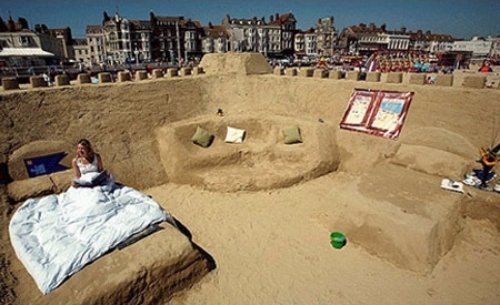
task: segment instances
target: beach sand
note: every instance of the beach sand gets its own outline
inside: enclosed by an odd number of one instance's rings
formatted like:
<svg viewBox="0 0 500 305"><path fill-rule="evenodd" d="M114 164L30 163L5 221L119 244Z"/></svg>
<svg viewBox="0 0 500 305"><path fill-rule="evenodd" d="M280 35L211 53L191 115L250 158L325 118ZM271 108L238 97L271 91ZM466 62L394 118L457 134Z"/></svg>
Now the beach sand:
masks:
<svg viewBox="0 0 500 305"><path fill-rule="evenodd" d="M499 231L490 221L466 219L464 229L457 238L453 247L428 274L421 274L398 268L389 262L369 253L348 236L348 244L339 251L330 246L329 235L332 229L343 229L320 220L328 218L330 213L335 213L336 207L343 204L339 195L346 184L350 184L357 178L344 174L326 176L285 190L258 193L218 194L195 190L188 186L168 185L158 187L145 191L164 204L193 233L193 240L203 248L208 250L217 262L217 268L190 289L172 300L171 304L399 304L497 304L499 299L498 292L500 243ZM348 192L353 200L364 200L357 192ZM480 209L482 205L470 201ZM357 215L343 215L352 218Z"/></svg>
<svg viewBox="0 0 500 305"><path fill-rule="evenodd" d="M500 194L467 187L465 195L440 189L440 179L447 177L459 180L464 173L476 166L477 149L500 139L494 132L500 122L500 90L375 83L265 75L258 66L249 76L244 73L223 74L223 69L215 65L211 69L212 74L165 80L59 89L55 88L2 94L0 131L4 160L23 145L39 140L61 140L72 144L80 137L88 137L103 157L106 167L118 177L119 181L139 189L151 196L189 230L193 241L215 260L216 268L186 289L175 294L167 304L500 304ZM217 108L223 108L226 120L238 116L273 121L276 116L289 118L317 130L334 129L334 146L330 154L340 162L326 173L316 171L304 172L302 179L278 188L272 179L283 179L278 175L262 175L261 188L230 190L222 178L228 171L238 182L238 173L251 173L251 163L235 161L228 164L210 164L197 172L210 175L213 185L205 188L199 177L184 176L180 179L165 170L158 130L173 123L186 122L213 115L214 122L222 119L216 115ZM395 141L337 128L353 88L367 88L416 92L399 139ZM15 205L8 204L4 195L2 203L0 266L2 273L0 286L3 304L17 304L28 296L27 287L33 287L13 252L7 234L8 221ZM288 164L282 160L272 163L264 154L253 160L269 162L267 173L287 173ZM344 231L348 243L341 249L335 249L329 244L331 231ZM177 152L189 161L194 151L181 148L191 139L179 139ZM304 156L321 156L318 146L305 146ZM304 157L304 162L319 162L325 157ZM265 147L257 141L253 149ZM249 181L243 174L240 181Z"/></svg>

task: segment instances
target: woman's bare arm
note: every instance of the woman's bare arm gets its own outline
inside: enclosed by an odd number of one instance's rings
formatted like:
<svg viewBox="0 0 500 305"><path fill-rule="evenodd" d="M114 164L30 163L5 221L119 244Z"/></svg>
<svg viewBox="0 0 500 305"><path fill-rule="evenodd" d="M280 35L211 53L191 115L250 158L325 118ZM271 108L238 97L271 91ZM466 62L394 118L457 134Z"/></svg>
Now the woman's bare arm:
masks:
<svg viewBox="0 0 500 305"><path fill-rule="evenodd" d="M74 175L76 178L80 178L81 176L80 170L79 169L77 165L77 158L75 158L72 160L72 164ZM71 185L76 188L80 186L72 179Z"/></svg>
<svg viewBox="0 0 500 305"><path fill-rule="evenodd" d="M74 158L72 161L72 166L74 174L75 177L79 178L81 177L81 173L77 165L77 158Z"/></svg>
<svg viewBox="0 0 500 305"><path fill-rule="evenodd" d="M104 170L102 159L100 155L98 154L96 154L97 159L98 163L97 162L98 171L101 172Z"/></svg>

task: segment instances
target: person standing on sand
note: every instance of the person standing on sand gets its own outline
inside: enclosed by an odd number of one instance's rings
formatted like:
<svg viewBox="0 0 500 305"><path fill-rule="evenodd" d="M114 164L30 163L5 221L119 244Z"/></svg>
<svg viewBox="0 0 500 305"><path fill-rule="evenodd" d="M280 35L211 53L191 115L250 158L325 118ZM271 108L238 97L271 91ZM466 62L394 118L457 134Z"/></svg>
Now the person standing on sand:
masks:
<svg viewBox="0 0 500 305"><path fill-rule="evenodd" d="M478 71L481 72L485 73L492 72L494 71L492 69L489 61L484 61L482 65L479 69Z"/></svg>
<svg viewBox="0 0 500 305"><path fill-rule="evenodd" d="M478 161L482 164L483 168L483 172L481 177L481 184L478 186L481 188L485 188L487 187L487 183L488 177L490 173L493 168L500 160L499 151L500 153L500 144L498 144L495 148L491 149L488 149L480 148L480 151L481 159Z"/></svg>
<svg viewBox="0 0 500 305"><path fill-rule="evenodd" d="M322 56L320 59L316 68L319 69L326 69L328 68L326 62L325 58Z"/></svg>
<svg viewBox="0 0 500 305"><path fill-rule="evenodd" d="M49 86L50 88L51 84L52 86L50 76L46 73L44 72L42 75L42 76L44 80L47 84L47 86Z"/></svg>

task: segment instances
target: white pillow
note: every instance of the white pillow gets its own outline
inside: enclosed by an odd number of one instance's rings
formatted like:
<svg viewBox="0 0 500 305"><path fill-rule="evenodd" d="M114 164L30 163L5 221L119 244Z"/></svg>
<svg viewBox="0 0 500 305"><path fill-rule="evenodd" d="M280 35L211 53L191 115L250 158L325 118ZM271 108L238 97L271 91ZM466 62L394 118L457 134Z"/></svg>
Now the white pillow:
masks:
<svg viewBox="0 0 500 305"><path fill-rule="evenodd" d="M100 175L100 172L88 172L90 173L82 174L81 177L77 180L82 184L92 184L93 180L98 176Z"/></svg>
<svg viewBox="0 0 500 305"><path fill-rule="evenodd" d="M108 175L106 171L102 171L104 172L91 172L84 174L82 174L80 178L74 178L73 181L80 186L92 186L99 185L103 183L109 179Z"/></svg>
<svg viewBox="0 0 500 305"><path fill-rule="evenodd" d="M244 135L245 135L245 130L241 129L233 128L228 126L227 129L227 134L225 140L226 143L242 143Z"/></svg>

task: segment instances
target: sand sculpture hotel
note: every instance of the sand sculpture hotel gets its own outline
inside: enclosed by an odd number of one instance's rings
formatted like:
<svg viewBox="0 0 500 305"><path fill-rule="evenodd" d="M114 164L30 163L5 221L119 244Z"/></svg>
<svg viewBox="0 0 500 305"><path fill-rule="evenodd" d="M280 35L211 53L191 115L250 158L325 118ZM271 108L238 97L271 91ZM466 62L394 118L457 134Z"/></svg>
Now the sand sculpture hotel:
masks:
<svg viewBox="0 0 500 305"><path fill-rule="evenodd" d="M495 58L500 54L500 38L475 38L469 41L457 40L446 34L436 34L426 31L418 30L414 32L407 30L404 26L397 30L388 30L385 24L378 26L372 23L349 26L339 31L335 29L333 17L320 18L314 26L306 30L297 29L297 20L292 13L270 15L268 19L255 17L247 19L225 16L219 26L211 23L205 26L198 21L180 16L160 16L150 12L148 20L132 20L117 14L111 17L104 11L102 24L87 26L85 39L73 39L70 28L51 29L44 25L36 25L33 31L29 29L27 20L20 17L16 23L11 17L6 21L0 20L0 59L4 66L24 66L32 64L43 64L47 59L60 60L73 60L89 67L101 64L122 64L132 62L176 62L180 59L185 62L193 58L198 58L207 53L244 52L259 52L270 58L333 56L337 54L369 54L378 50L401 51L421 51L427 53L434 53L450 51L469 52L474 59L481 60L488 57Z"/></svg>
<svg viewBox="0 0 500 305"><path fill-rule="evenodd" d="M280 192L262 192L258 191L291 187L326 175L334 191L325 192L312 183L307 202L328 202L329 209L318 220L327 228L318 233L327 236L329 230L340 228L349 236L349 242L402 269L428 275L449 251L453 251L462 230L467 227L466 217L498 224L496 204L489 207L483 203L497 200L498 194L474 192L472 197L435 191L441 177L458 177L472 167L477 154L476 147L490 141L490 125L477 123L493 121L490 109L496 108L500 90L484 89L487 77L478 72L464 75L437 75L435 85L425 85L425 73L368 73L366 81L359 81L359 71L350 71L344 80L338 72L319 69L271 68L263 56L257 53L206 54L198 68L169 69L164 77L159 70L153 71L154 80L146 80L144 71L138 71L134 82L130 82L129 73L119 72L117 83L110 84L109 72L100 72L100 85L91 85L88 74L79 74L77 83L71 84L61 75L56 78L56 88L37 88L46 86L35 76L30 77L33 90L13 90L2 94L1 113L3 117L0 136L4 144L0 161L0 182L8 184L2 190L6 203L15 206L30 198L67 190L72 170L29 178L23 160L42 155L73 151L72 143L82 136L90 137L103 155L109 156L108 168L125 184L140 189L157 187L162 190L171 183L193 187L193 195L200 188L216 193L247 191L254 196L265 195L270 206L277 204ZM37 290L34 282L13 255L11 247L1 249L9 252L19 284L17 294L20 304L63 304L69 294L75 304L158 304L158 300L168 301L177 291L187 288L210 272L223 257L210 257L189 239L171 226L165 225L161 233L152 235L120 251L113 251L75 274L59 288L46 295ZM350 94L356 88L415 91L408 119L398 141L338 129ZM303 143L289 148L281 142L281 129L293 125L300 126ZM215 141L207 148L199 147L190 141L197 126L202 126L215 134ZM248 136L242 144L231 145L223 141L227 125L247 130ZM379 198L365 193L367 185L382 192L394 192L396 196ZM158 194L153 197L167 208L174 203L169 192L167 200ZM374 232L383 232L384 243L373 237ZM10 83L3 82L4 90L18 89ZM217 107L224 109L224 117L216 116ZM347 188L355 191L355 196L343 195ZM212 193L203 193L203 203ZM215 245L202 250L214 251Z"/></svg>
<svg viewBox="0 0 500 305"><path fill-rule="evenodd" d="M362 81L358 70L346 72L300 67L272 68L264 57L292 54L332 54L338 50L361 52L382 45L388 49L457 47L468 42L448 42L449 36L421 32L389 31L374 25L360 25L344 29L337 37L332 18L320 19L315 30L298 32L292 13L266 19L233 19L227 16L221 25L200 26L199 22L179 17L162 17L152 14L149 21L127 20L119 16L105 16L103 25L88 27L83 62L99 64L99 60L121 63L136 56L136 61L193 57L208 52L201 60L200 66L151 70L151 80L145 71L137 70L133 82L129 72L119 71L115 83L107 71L97 74L99 85L91 84L91 74L79 73L75 83L66 75L57 75L54 87L49 89L41 76L30 76L30 89L20 88L17 78L2 78L0 113L0 206L15 210L27 199L67 191L73 173L68 170L30 177L24 160L65 151L72 157L76 140L88 136L106 159L106 167L125 185L150 192L165 210L177 205L174 216L185 215L196 239L165 223L160 231L118 251L111 252L80 270L49 294L42 294L9 245L0 249L0 254L7 253L18 284L13 285L19 304L67 304L68 295L74 304L157 304L168 301L179 291L187 290L215 268L226 268L233 244L238 256L246 252L259 272L278 260L267 260L247 246L241 237L230 239L233 231L196 227L201 221L187 204L210 210L210 202L228 201L242 211L237 227L252 226L245 209L257 202L264 202L259 221L271 215L267 207L291 204L305 212L270 218L277 227L295 227L295 235L285 230L276 235L260 236L248 229L247 240L260 240L267 246L277 239L290 241L285 250L269 249L292 266L310 266L312 279L321 277L328 285L313 297L323 304L337 298L331 287L340 286L353 271L336 269L346 252L333 252L327 239L304 237L299 231L312 227L315 235L328 237L331 231L341 228L349 238L348 250L356 247L395 269L414 272L416 280L429 283L429 277L451 274L438 265L466 242L462 237L474 221L495 227L494 236L499 236L498 194L469 188L469 195L442 191L438 184L444 176L459 179L476 164L477 148L491 141L491 122L498 121L491 109L497 109L500 95L498 74L467 71L447 74L369 72ZM398 141L339 128L352 92L358 90L412 93L413 98ZM36 32L28 31L27 22L9 20L0 33L3 49L12 58L24 57L43 60L46 52L70 59L79 46L56 43L71 40L70 32L38 26ZM482 276L464 276L462 284L451 296L435 295L436 303L447 303L453 297L465 303L494 303L498 295L494 279L499 264L482 263L485 256L493 252L484 240L473 247L484 253L474 266L459 257L460 264L478 268ZM192 135L200 125L216 136L209 148L192 144ZM228 125L247 130L243 144L229 144L223 140ZM303 142L291 146L283 143L281 130L291 126L299 127ZM305 291L289 289L283 295L298 300ZM248 301L246 288L228 296ZM381 303L393 302L390 291L381 292ZM488 55L499 45L492 40L471 45L489 44ZM318 253L327 253L328 262L310 258ZM340 287L355 295L360 286ZM2 212L2 224L8 223L11 216ZM292 195L282 199L281 187ZM452 285L458 276L444 277ZM224 109L224 116L215 115L218 108ZM244 191L241 198L230 193ZM396 292L410 299L407 291ZM433 83L426 82L429 75L435 78ZM264 285L271 283L264 277L260 278ZM69 167L68 158L60 161ZM259 295L254 288L249 294Z"/></svg>

